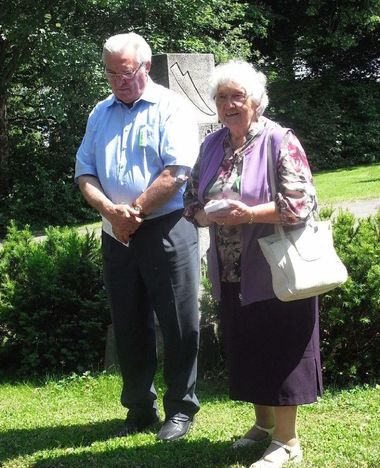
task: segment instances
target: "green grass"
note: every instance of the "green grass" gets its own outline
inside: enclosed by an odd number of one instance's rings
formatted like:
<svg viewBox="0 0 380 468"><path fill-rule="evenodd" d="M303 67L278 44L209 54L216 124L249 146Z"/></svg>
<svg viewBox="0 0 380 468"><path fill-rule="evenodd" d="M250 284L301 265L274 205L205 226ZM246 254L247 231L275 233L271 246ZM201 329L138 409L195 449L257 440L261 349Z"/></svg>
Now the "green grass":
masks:
<svg viewBox="0 0 380 468"><path fill-rule="evenodd" d="M314 174L314 180L317 190L318 198L320 203L327 204L343 201L347 201L363 199L380 198L380 163L363 166L358 166L351 168L338 169L333 171L325 171Z"/></svg>
<svg viewBox="0 0 380 468"><path fill-rule="evenodd" d="M154 431L119 439L109 437L120 427L126 413L119 403L120 379L117 375L103 374L96 376L85 374L60 380L52 379L40 385L30 383L0 384L0 466L5 468L16 467L107 467L149 468L184 467L194 468L225 467L246 467L259 457L264 447L234 451L231 447L231 441L243 434L252 424L252 405L229 401L224 383L199 383L198 392L202 405L195 426L185 440L169 443L156 441ZM324 397L315 404L301 407L299 414L299 433L304 450L305 462L299 467L337 467L380 467L380 426L379 421L380 387L370 386L341 391L327 391ZM158 381L159 396L162 397L163 385Z"/></svg>
<svg viewBox="0 0 380 468"><path fill-rule="evenodd" d="M86 224L84 223L80 225L73 226L71 227L75 227L81 234L85 234L87 230L89 232L95 231L99 232L101 228L102 224L102 222L101 221L97 221L89 224Z"/></svg>

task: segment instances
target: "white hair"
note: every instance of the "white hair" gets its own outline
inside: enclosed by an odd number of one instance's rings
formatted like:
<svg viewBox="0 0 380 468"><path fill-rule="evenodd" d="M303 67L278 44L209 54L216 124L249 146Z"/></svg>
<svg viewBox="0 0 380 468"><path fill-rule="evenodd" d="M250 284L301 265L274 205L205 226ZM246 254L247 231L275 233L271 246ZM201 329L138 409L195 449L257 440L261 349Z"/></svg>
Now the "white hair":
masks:
<svg viewBox="0 0 380 468"><path fill-rule="evenodd" d="M110 37L106 41L103 47L103 55L102 53L103 62L105 62L105 58L106 54L110 54L117 53L121 52L128 48L131 48L135 50L136 60L144 63L151 62L152 52L150 47L143 37L133 32L128 33L118 34Z"/></svg>
<svg viewBox="0 0 380 468"><path fill-rule="evenodd" d="M209 95L211 99L214 99L217 93L219 86L230 83L234 83L244 89L247 94L257 106L256 112L258 116L261 116L264 112L269 102L266 88L267 78L262 72L258 72L253 66L247 62L238 60L231 60L215 67L209 81Z"/></svg>

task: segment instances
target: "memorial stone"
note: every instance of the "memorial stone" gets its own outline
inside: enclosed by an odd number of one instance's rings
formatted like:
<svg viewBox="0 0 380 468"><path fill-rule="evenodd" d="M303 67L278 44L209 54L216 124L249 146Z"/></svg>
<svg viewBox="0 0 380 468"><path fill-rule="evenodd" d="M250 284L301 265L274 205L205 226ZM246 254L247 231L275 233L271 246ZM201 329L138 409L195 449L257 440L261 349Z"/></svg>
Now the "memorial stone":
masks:
<svg viewBox="0 0 380 468"><path fill-rule="evenodd" d="M213 54L183 53L169 53L156 55L152 56L152 67L150 75L154 81L176 92L181 95L190 103L194 110L196 115L199 127L201 142L206 135L220 127L214 103L208 96L208 79L214 67L214 59Z"/></svg>

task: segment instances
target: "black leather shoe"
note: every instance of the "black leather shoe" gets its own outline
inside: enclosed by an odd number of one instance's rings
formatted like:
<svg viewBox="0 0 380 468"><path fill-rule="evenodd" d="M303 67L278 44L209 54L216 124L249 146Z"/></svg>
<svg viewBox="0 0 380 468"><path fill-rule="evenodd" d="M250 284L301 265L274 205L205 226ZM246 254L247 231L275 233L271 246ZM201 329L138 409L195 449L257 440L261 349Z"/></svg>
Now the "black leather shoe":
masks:
<svg viewBox="0 0 380 468"><path fill-rule="evenodd" d="M188 416L181 413L178 413L173 416L167 419L163 425L161 429L157 435L157 439L161 440L172 441L177 440L185 436L188 432L190 428L194 418Z"/></svg>
<svg viewBox="0 0 380 468"><path fill-rule="evenodd" d="M152 415L148 417L142 417L138 418L134 417L127 417L124 427L116 434L116 437L123 437L142 432L151 426L159 422L159 418L155 415Z"/></svg>

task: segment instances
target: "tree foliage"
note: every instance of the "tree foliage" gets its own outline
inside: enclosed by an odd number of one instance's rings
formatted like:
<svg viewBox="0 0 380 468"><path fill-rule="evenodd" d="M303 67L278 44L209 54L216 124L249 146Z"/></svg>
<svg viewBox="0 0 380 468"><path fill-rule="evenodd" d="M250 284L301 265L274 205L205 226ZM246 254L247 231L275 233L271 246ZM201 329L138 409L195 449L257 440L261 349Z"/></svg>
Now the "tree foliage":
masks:
<svg viewBox="0 0 380 468"><path fill-rule="evenodd" d="M328 1L311 0L306 9L307 20L305 26L305 34L299 37L298 44L300 50L297 59L306 64L312 76L320 76L327 73L334 75L339 79L349 80L360 79L375 79L379 77L379 69L380 63L379 59L380 5L378 0L347 0L343 2L339 0Z"/></svg>
<svg viewBox="0 0 380 468"><path fill-rule="evenodd" d="M319 77L329 75L333 79L374 79L379 78L379 57L380 3L376 0L330 0L267 0L261 3L269 22L267 37L260 41L252 34L252 41L269 60L269 64L281 72L285 72L287 77L302 76Z"/></svg>
<svg viewBox="0 0 380 468"><path fill-rule="evenodd" d="M241 0L139 0L14 0L10 2L1 0L0 8L0 236L11 218L35 226L70 223L92 219L94 214L83 201L72 182L75 153L83 134L88 113L95 103L109 92L103 74L100 50L105 39L113 34L133 30L143 35L151 45L154 53L173 52L190 52L213 53L217 63L231 57L248 59L268 73L270 86L270 116L295 130L300 137L315 168L327 168L380 160L378 122L379 117L378 62L380 13L378 0L332 0L271 0L252 2Z"/></svg>
<svg viewBox="0 0 380 468"><path fill-rule="evenodd" d="M270 78L269 96L271 100L270 115L286 126L293 128L301 139L314 169L326 169L364 163L369 164L380 159L380 129L376 123L379 119L380 99L378 81L380 77L379 45L380 29L380 3L376 0L355 1L293 0L268 0L262 3L269 22L266 39L261 39L252 34L252 45L260 50L263 64Z"/></svg>
<svg viewBox="0 0 380 468"><path fill-rule="evenodd" d="M0 89L0 110L1 174L0 195L2 202L0 217L0 232L4 230L9 219L14 218L21 223L33 225L63 224L93 218L93 212L87 208L73 184L74 156L84 131L87 116L92 106L108 93L101 62L101 48L105 39L112 34L134 30L147 38L154 52L213 52L219 61L231 54L247 57L250 51L242 26L247 5L223 0L199 0L192 2L173 0L112 1L98 0L60 0L56 2L19 0L7 5L0 15Z"/></svg>

